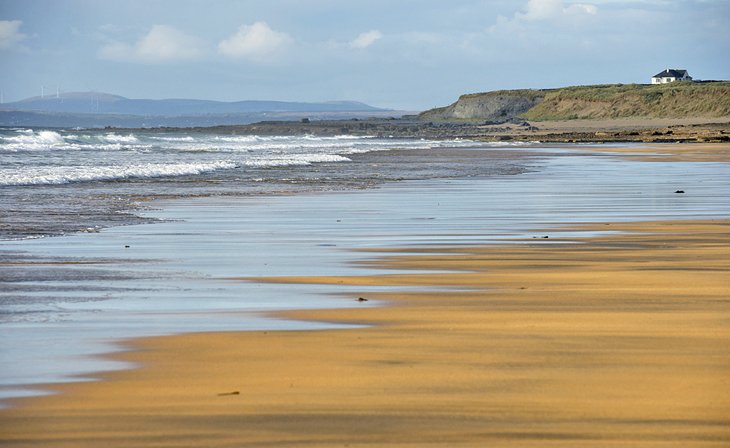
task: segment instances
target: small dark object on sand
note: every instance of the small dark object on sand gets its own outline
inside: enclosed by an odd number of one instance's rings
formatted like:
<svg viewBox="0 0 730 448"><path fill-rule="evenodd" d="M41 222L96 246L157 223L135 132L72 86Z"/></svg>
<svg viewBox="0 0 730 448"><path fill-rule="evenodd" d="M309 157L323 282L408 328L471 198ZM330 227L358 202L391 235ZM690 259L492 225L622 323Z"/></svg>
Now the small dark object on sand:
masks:
<svg viewBox="0 0 730 448"><path fill-rule="evenodd" d="M368 299L361 297L360 296L357 300L360 302L364 302L369 300Z"/></svg>
<svg viewBox="0 0 730 448"><path fill-rule="evenodd" d="M683 194L685 193L684 190L676 190L675 193L679 194Z"/></svg>
<svg viewBox="0 0 730 448"><path fill-rule="evenodd" d="M218 396L225 396L240 395L240 392L238 391L231 391L233 392L218 393Z"/></svg>

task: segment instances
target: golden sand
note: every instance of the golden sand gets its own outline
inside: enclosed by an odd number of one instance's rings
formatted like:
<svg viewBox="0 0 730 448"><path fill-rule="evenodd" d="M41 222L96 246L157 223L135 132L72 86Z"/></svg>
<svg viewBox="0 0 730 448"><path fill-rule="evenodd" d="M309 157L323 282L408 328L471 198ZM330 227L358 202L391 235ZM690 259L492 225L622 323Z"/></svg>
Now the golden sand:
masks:
<svg viewBox="0 0 730 448"><path fill-rule="evenodd" d="M594 148L602 152L617 153L625 156L629 156L636 160L640 160L654 162L660 161L665 162L730 162L730 144L700 143L693 143L691 144L643 144L640 146L630 147L622 146L618 147L606 146L601 146Z"/></svg>
<svg viewBox="0 0 730 448"><path fill-rule="evenodd" d="M316 331L209 333L138 340L129 344L130 351L113 357L137 363L138 369L101 374L102 381L48 386L58 395L16 400L14 408L0 410L0 447L238 447L291 446L416 447L435 445L453 447L611 447L730 446L730 220L590 225L592 229L618 233L583 240L541 239L503 246L407 250L415 255L399 256L397 250L381 251L378 266L419 270L414 273L364 277L276 278L261 281L340 284L350 291L366 285L417 286L421 292L368 294L360 308L286 313L288 317L370 325L359 329ZM675 145L668 160L726 161L728 146ZM378 298L383 306L369 307Z"/></svg>
<svg viewBox="0 0 730 448"><path fill-rule="evenodd" d="M138 363L138 369L104 374L104 381L53 386L63 394L18 401L16 408L1 412L1 446L58 447L143 447L392 446L729 446L730 434L730 221L625 224L598 227L632 233L591 238L578 245L566 240L540 240L521 245L424 250L416 256L384 258L387 267L465 271L439 274L418 273L367 277L288 278L277 281L363 285L416 285L460 289L448 292L389 293L364 297L385 300L384 306L363 308L288 313L299 318L371 324L366 328L344 330L194 334L138 340L120 358Z"/></svg>

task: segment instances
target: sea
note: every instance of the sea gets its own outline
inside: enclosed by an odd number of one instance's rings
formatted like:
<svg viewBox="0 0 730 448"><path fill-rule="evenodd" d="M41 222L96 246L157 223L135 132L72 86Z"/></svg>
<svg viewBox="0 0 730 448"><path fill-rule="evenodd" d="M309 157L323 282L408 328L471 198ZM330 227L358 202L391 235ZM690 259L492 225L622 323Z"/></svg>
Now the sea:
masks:
<svg viewBox="0 0 730 448"><path fill-rule="evenodd" d="M483 244L548 244L614 232L609 225L599 231L577 230L571 224L671 219L726 219L730 214L730 167L727 163L674 161L650 156L670 152L671 146L630 145L637 155L621 155L605 144L486 143L461 139L433 140L381 137L255 136L185 131L170 132L7 128L0 133L0 406L11 406L15 400L50 393L56 383L97 380L100 372L134 367L107 355L129 349L129 339L204 331L315 331L349 326L320 322L291 321L276 315L282 310L379 306L378 300L358 301L382 290L370 287L301 285L255 281L259 278L311 275L362 275L394 273L373 263L383 249L409 253L413 248Z"/></svg>
<svg viewBox="0 0 730 448"><path fill-rule="evenodd" d="M0 133L0 196L3 212L0 224L0 239L43 237L81 231L92 232L109 226L133 224L142 220L130 210L141 207L151 198L220 195L290 194L300 192L340 190L346 188L366 188L389 181L443 177L470 176L523 169L508 161L497 166L464 164L455 159L433 160L427 164L413 163L413 153L405 150L471 147L472 142L457 140L433 141L343 136L327 137L245 136L174 132L115 132L68 130L2 129ZM377 152L389 152L388 156L378 157Z"/></svg>

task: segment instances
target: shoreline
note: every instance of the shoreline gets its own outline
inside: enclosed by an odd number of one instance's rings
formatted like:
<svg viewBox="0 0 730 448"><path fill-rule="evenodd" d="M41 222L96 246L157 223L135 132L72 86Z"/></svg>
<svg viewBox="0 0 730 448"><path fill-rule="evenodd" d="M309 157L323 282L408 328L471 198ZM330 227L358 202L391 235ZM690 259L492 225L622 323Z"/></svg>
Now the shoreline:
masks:
<svg viewBox="0 0 730 448"><path fill-rule="evenodd" d="M490 142L593 143L730 143L730 117L685 119L647 118L553 121L529 121L518 119L502 122L456 121L427 121L403 117L386 119L380 118L344 120L281 121L267 121L243 125L229 125L205 127L175 128L142 128L148 132L177 132L206 133L226 135L255 135L268 136L277 135L294 136L303 135L326 136L351 135L385 138L469 139ZM98 131L105 132L111 131L126 132L142 129L107 127Z"/></svg>
<svg viewBox="0 0 730 448"><path fill-rule="evenodd" d="M453 310L456 315L461 316L465 319L471 319L470 312L477 311L478 305L467 302L482 292L488 295L495 293L500 294L504 293L507 294L504 298L490 304L496 306L501 312L508 313L506 316L516 319L518 315L509 313L521 311L517 309L509 309L509 305L510 299L521 299L526 295L532 294L529 285L526 290L521 289L513 291L509 288L503 288L496 291L489 289L482 290L482 288L492 288L500 283L502 276L490 277L487 282L486 276L495 276L493 272L508 268L512 265L510 261L516 260L518 256L524 256L524 266L522 266L523 274L537 282L543 281L546 278L542 275L532 278L536 273L539 274L541 269L545 272L552 270L559 271L561 266L571 269L576 266L573 256L576 252L569 252L574 249L585 245L576 246L571 236L558 236L557 240L553 234L549 241L522 241L523 245L509 245L497 248L488 248L483 249L479 246L459 245L454 246L444 245L439 245L431 249L426 248L418 249L409 248L406 252L416 252L420 253L421 257L412 258L388 257L389 262L380 262L379 266L391 269L395 268L401 271L407 271L396 275L389 275L373 277L354 276L342 277L300 277L280 278L272 279L280 283L285 282L293 284L300 284L305 283L318 284L329 283L335 285L346 284L350 282L356 285L355 288L377 283L389 287L403 283L409 286L419 287L439 286L443 288L455 288L474 287L478 289L470 293L464 292L454 292L450 291L441 293L425 291L420 293L395 293L388 295L381 293L368 293L364 295L370 300L380 298L390 298L391 300L395 297L403 299L403 303L414 303L419 306L422 304L426 305L425 313L422 317L431 319L431 323L419 323L418 319L421 313L415 316L406 314L403 314L402 306L397 304L389 306L390 311L396 307L399 314L395 315L388 313L381 317L384 321L381 325L360 330L351 330L354 331L363 332L368 335L366 339L371 337L372 332L386 331L391 333L377 333L383 335L385 341L391 341L400 334L409 338L421 338L422 343L411 341L412 345L409 350L400 351L402 353L410 353L410 350L427 350L434 347L438 348L440 342L437 340L430 344L428 338L437 337L433 334L447 330L451 333L452 329L443 328L443 322L440 322L439 314L449 310L454 303L450 301L444 302L444 296L454 298L458 304L464 305L459 309ZM183 396L187 390L194 390L196 386L195 381L208 381L200 379L198 374L195 373L195 369L204 368L213 361L209 360L198 366L194 359L185 360L177 358L188 358L191 354L191 348L194 354L196 346L202 351L197 355L204 357L209 356L216 359L216 362L227 362L227 357L236 358L243 357L243 365L238 365L236 369L247 366L246 361L257 360L275 355L280 365L277 368L281 370L282 374L297 374L302 368L306 373L309 360L303 358L315 355L326 355L331 353L329 348L325 348L321 354L317 352L324 347L329 347L328 343L334 340L338 340L342 338L340 331L335 331L321 330L323 331L285 332L286 334L276 334L276 337L271 337L275 332L270 331L258 332L252 332L252 334L247 336L240 333L225 333L195 334L176 336L171 337L169 340L179 341L168 344L164 341L169 339L166 337L140 340L141 350L122 354L120 358L125 359L141 361L145 366L153 366L161 363L168 364L177 365L180 369L168 371L167 373L157 377L158 384L146 384L145 378L137 378L136 373L142 372L138 370L132 371L115 372L99 375L105 379L110 379L114 381L102 381L97 387L96 383L82 383L69 385L53 386L54 389L60 389L74 393L79 392L86 394L88 390L99 390L104 392L96 398L102 401L106 400L110 393L108 387L112 388L111 397L117 397L122 400L116 404L100 405L103 412L117 412L122 409L123 418L128 423L132 423L145 425L145 423L135 420L132 415L125 415L126 412L136 413L140 412L141 407L134 410L136 406L141 405L143 413L147 406L158 406L154 412L148 416L153 421L160 423L160 421L153 416L161 412L167 412L166 409L175 408L179 405L184 405L189 402L190 397L184 398ZM670 273L678 271L682 275L688 275L692 276L694 271L708 271L704 273L713 276L720 272L724 272L728 269L725 262L727 257L723 258L724 253L717 253L717 248L727 247L726 231L727 227L727 220L715 220L713 223L709 222L702 223L687 221L678 222L671 225L659 224L637 224L625 223L617 224L613 222L610 227L604 227L598 224L593 227L599 234L607 229L610 232L623 229L624 230L640 231L642 226L647 226L648 231L652 231L648 234L642 234L645 238L638 242L630 234L617 236L599 236L586 240L588 245L594 245L594 260L599 266L602 261L611 262L614 257L619 252L634 245L639 246L645 245L640 249L650 249L652 251L642 252L645 260L637 264L641 269L652 271L652 267L657 268L657 275L662 274L667 274L670 281L677 281L678 277L672 277ZM283 313L285 317L310 320L313 319L321 321L344 319L349 322L357 322L376 323L378 320L378 308L371 309L366 310L360 309L351 310L307 311L295 311ZM392 359L394 355L397 355L399 350L387 346L380 347L386 352L370 353L370 361L378 361L374 363L374 367L388 367L407 366L414 368L424 365L428 365L432 367L434 362L427 359L428 351L422 352L422 355L418 362L404 363L400 360L396 359ZM157 404L147 404L141 402L145 401L142 396L136 395L137 399L140 403L130 403L124 400L128 399L129 390L121 394L114 392L114 385L110 383L117 384L120 378L135 390L139 387L145 390L152 388L149 392L157 394L157 387L166 394L164 400ZM423 412L424 419L420 417L420 414L407 419L406 423L411 421L418 426L409 428L416 431L420 429L426 430L435 429L446 431L448 429L440 426L439 419L443 418L453 422L454 418L450 412L438 413L434 414L427 410ZM678 257L685 256L677 266L654 266L655 259L662 259L671 255L668 250L666 242L663 241L663 236L652 235L651 232L665 232L670 231L677 234L677 238L671 238L671 245L676 245L679 250ZM219 416L223 420L219 422L210 422L212 423L225 425L213 431L237 431L236 427L230 428L226 428L226 419L234 418L232 414L224 414L229 417L223 417L217 412L222 410L221 403L209 402L200 389L200 393L195 399L199 399L203 400L203 404L210 412L206 411L207 419L217 420ZM648 317L653 316L653 313L663 313L667 310L658 311L659 305L662 303L661 292L653 291L649 287L650 291L643 291L641 296L642 300L638 305L648 308L645 310L640 310L644 317ZM401 422L399 411L392 415L388 412L383 413L382 420L373 421L367 419L378 413L373 409L363 416L364 431L371 424L376 423L375 427L379 427L388 425L387 416L393 417L389 427L399 427ZM463 270L473 271L473 263L481 263L484 265L488 260L485 254L494 249L495 259L502 262L493 265L489 265L487 271L481 272L486 278L469 278L470 273L462 273ZM313 413L305 407L297 411L296 407L289 409L302 417L305 426L300 429L310 431L314 431L315 427L321 424L321 420L316 420L312 416L320 415L316 409ZM38 403L51 402L56 402L55 406L59 406L59 410L65 411L68 404L66 401L67 396L56 396L54 397L46 397L38 399L18 400L17 403L28 403L32 410ZM251 352L252 357L245 356L237 351L239 337L247 339L254 338L253 341L265 342L264 346L260 347L249 347L245 349ZM244 421L251 417L255 422L254 426L261 424L267 425L269 421L263 417L270 416L266 412L260 413L256 410L251 410L244 416L234 414ZM411 269L416 269L422 271L459 271L459 273L440 273L434 275L439 279L434 285L424 280L435 274L428 274L408 273ZM178 373L182 376L186 376L188 381L192 381L192 384L181 385L175 386L174 390L168 388L164 382L167 377L171 378L173 383L177 381L176 377ZM214 395L219 399L223 399L223 397L240 397L244 395L240 387L234 389L224 390L215 393L221 395ZM187 417L183 416L177 416L183 419L178 421L181 426L175 434L177 434L181 429L183 433L188 430L183 422L186 419L191 419L193 415L197 415L202 418L203 414L197 414L196 411L189 410L184 412ZM717 263L717 265L713 264L704 267L691 265L687 267L686 262L695 263L698 256L709 257L712 263ZM299 353L302 347L300 340L301 336L306 339L315 338L316 342L311 347L311 351ZM466 429L473 428L469 425L475 423L475 417L478 421L481 417L467 413L461 416L467 418L460 423L466 424ZM554 250L557 248L566 251L565 264L556 263L556 256ZM352 350L359 351L362 343L362 339L351 339L348 335L347 338L351 344L348 349ZM280 383L278 388L269 389L269 394L279 395L283 398L286 394L285 388ZM547 257L545 267L536 262L541 247L544 253L547 248ZM223 367L221 371L216 370L210 379L221 378L232 373ZM288 421L281 421L276 434L280 436L288 431ZM184 441L173 436L168 432L166 437L171 437L169 445L173 446L182 446ZM480 420L479 428L483 424L489 426L500 420L497 416L491 416L488 421ZM320 387L319 393L323 394L328 393L336 395L336 391L327 391L328 384L325 384L320 381L319 387ZM413 386L403 385L402 388L394 392L400 396L404 394L407 395ZM61 420L68 418L62 414L57 414L56 418L50 414L46 414L49 418L57 423L61 424ZM463 328L457 328L456 331L465 332L471 332L479 330L470 324ZM599 314L606 311L597 306L594 310L596 316L592 316L599 319L598 323L602 324ZM363 384L370 385L379 381L375 373L376 377L363 380ZM451 257L448 253L458 253L465 254L462 259L458 261L454 261L455 257ZM575 301L563 304L563 308L577 307L579 305ZM83 407L87 404L81 403L77 409L80 414L73 415L86 415ZM726 152L724 147L715 147L718 151L718 156L725 156ZM686 252L697 243L696 251L688 257ZM388 409L392 406L398 407L399 403L380 403ZM340 434L347 430L347 424L342 427L334 428L335 432L339 431ZM464 359L458 358L458 353L453 353L457 358L453 359L457 364L466 362ZM527 444L536 442L528 436L521 439ZM89 437L94 434L94 430L87 430L82 439ZM300 360L293 367L288 360L293 357ZM542 435L549 439L554 436L559 438L560 434L555 435L548 432ZM437 403L446 398L438 393L435 398ZM403 370L404 378L397 380L402 381L412 379L408 375L404 375L408 372ZM69 441L69 446L75 446L81 441L77 439L73 441ZM511 379L500 377L496 384L502 384L501 381L511 381ZM234 446L241 446L241 438L230 444ZM648 295L653 293L660 295L654 299L647 299ZM269 344L272 339L277 341L274 350ZM248 442L252 433L248 432L245 436L243 440ZM321 372L321 376L325 378L333 377L326 372ZM699 301L692 301L689 305L694 306L703 303ZM269 370L269 366L260 371L259 374L263 375ZM503 440L494 433L492 439L486 440ZM126 440L127 446L134 446L134 441ZM532 252L526 249L533 246L539 252ZM226 446L226 444L219 441L215 441L210 443ZM612 271L600 269L597 272L604 274ZM695 157L696 154L689 153L681 157ZM430 328L435 331L423 333L421 330ZM266 384L269 379L262 377L258 379ZM226 343L222 346L214 340L222 340ZM119 415L115 415L112 419L111 425L114 426L114 422ZM340 367L334 370L345 370L351 366ZM390 250L383 253L392 255L395 250ZM568 347L574 347L574 342L568 341ZM234 404L234 409L228 409L232 412L240 408ZM517 337L517 342L524 342L524 338ZM336 421L340 411L333 413ZM586 230L586 227L574 227L578 230ZM620 348L628 348L627 344L620 344ZM307 377L307 380L312 380L320 375L316 375L313 377ZM415 403L422 399L420 397L413 398ZM247 430L258 431L256 428L247 427ZM585 440L595 442L595 437L589 438ZM366 367L373 367L369 362L365 362ZM364 441L365 444L369 443L376 444L375 441ZM649 154L645 156L649 158L658 156ZM326 444L318 442L311 442L315 445ZM495 321L490 321L495 325L500 325L500 323ZM666 289L666 285L661 285L662 281L657 284ZM17 415L13 409L9 415ZM373 249L368 251L378 253L377 249ZM538 315L542 315L543 310L538 310ZM187 363L184 369L180 363ZM528 424L527 420L518 426ZM704 312L702 319L705 319L707 313ZM722 422L720 426L725 425L725 421L717 420ZM608 255L608 260L604 260L604 255ZM520 362L529 364L530 362L524 360ZM353 416L344 411L345 416ZM110 424L109 420L102 424L106 425ZM597 299L594 297L591 303L593 304ZM719 310L724 313L726 309L722 308ZM234 378L228 377L233 384ZM563 249L561 243L567 243ZM259 277L259 280L265 280L265 277ZM155 354L151 354L150 350L155 350ZM508 372L514 372L510 366ZM338 403L329 403L336 407ZM362 337L354 334L353 338ZM351 393L357 394L362 392L355 391ZM703 161L709 157L705 154ZM225 345L226 344L232 344L232 348ZM356 421L348 423L357 425ZM546 291L550 288L545 287L542 289ZM345 351L344 354L348 355L350 351ZM519 438L516 432L513 437ZM592 276L588 276L588 280L592 280ZM91 415L92 419L96 418L96 415ZM510 443L518 443L510 439ZM276 407L282 403L276 402ZM329 436L326 434L320 434L320 436ZM714 231L722 228L721 232ZM520 294L519 298L513 293ZM104 437L111 437L116 440L114 437L108 435ZM695 236L702 236L702 238L695 238ZM260 339L265 335L267 339ZM721 340L719 346L724 345ZM500 370L499 374L506 374ZM307 401L300 401L299 405ZM449 406L456 406L452 402ZM210 404L214 408L207 408ZM377 339L371 342L378 343ZM353 371L352 376L358 373ZM318 397L318 394L314 394L313 397ZM457 440L453 443L462 443ZM370 386L365 389L372 390ZM124 403L120 408L119 403ZM92 446L91 441L86 441ZM617 155L620 155L620 151L617 151ZM670 160L682 160L682 158ZM725 287L721 283L720 288ZM356 312L357 317L349 317L355 315ZM522 328L528 328L521 324ZM334 399L330 395L329 400ZM554 423L547 425L552 427ZM533 434L533 436L539 436L539 434ZM103 443L109 443L105 439ZM125 445L121 441L119 445ZM254 442L251 446L257 446ZM546 304L537 303L541 306ZM365 343L366 347L371 344ZM720 434L721 438L726 435ZM305 397L311 398L309 394ZM380 441L384 443L385 438ZM352 297L348 300L355 300ZM554 348L552 345L547 348ZM239 394L232 394L237 391ZM267 402L270 406L273 403ZM574 440L581 440L579 437ZM607 253L606 249L611 249ZM587 276L591 272L586 272ZM547 286L557 286L548 284ZM162 385L158 381L163 381ZM30 419L35 420L35 416ZM309 423L304 422L308 419ZM426 439L422 440L425 444ZM212 352L208 354L203 352ZM138 392L134 391L133 395ZM660 157L668 157L664 155ZM422 256L426 256L425 260ZM572 282L572 278L568 277ZM287 341L285 345L283 341ZM254 346L255 342L251 342ZM434 398L432 394L430 398ZM182 411L182 407L178 410ZM23 411L19 411L21 415ZM442 435L446 436L446 432ZM477 272L481 269L476 269ZM503 276L506 278L510 276ZM280 356L282 354L287 356ZM304 412L305 415L300 414ZM363 398L359 395L356 396ZM560 439L561 442L565 441Z"/></svg>
<svg viewBox="0 0 730 448"><path fill-rule="evenodd" d="M504 446L543 446L548 442L563 446L664 446L667 442L719 447L730 441L730 394L725 386L730 370L730 331L724 323L730 316L728 292L730 221L725 220L609 224L620 235L487 247L424 248L419 255L388 255L377 262L388 269L449 270L440 274L413 273L381 276L279 278L268 281L296 283L440 287L441 291L377 293L366 297L383 301L384 307L284 312L287 318L370 325L361 329L281 332L271 331L193 334L141 339L131 343L132 350L113 357L139 365L138 369L101 374L101 382L55 385L60 395L20 400L17 407L2 411L5 446L148 446L153 441L161 446L259 446L266 443L302 446L411 446L434 442L455 447L494 442ZM575 228L602 229L606 223Z"/></svg>

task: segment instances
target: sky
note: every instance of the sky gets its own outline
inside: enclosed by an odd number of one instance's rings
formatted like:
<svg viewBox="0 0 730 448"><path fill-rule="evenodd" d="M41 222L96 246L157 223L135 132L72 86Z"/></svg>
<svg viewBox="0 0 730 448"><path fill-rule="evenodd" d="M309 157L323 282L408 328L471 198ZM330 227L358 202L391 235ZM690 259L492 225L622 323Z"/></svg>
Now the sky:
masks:
<svg viewBox="0 0 730 448"><path fill-rule="evenodd" d="M548 88L572 85L649 82L651 76L667 68L687 69L695 79L730 79L730 0L502 0L258 0L0 0L0 89L5 103L46 93L88 91L112 93L132 98L190 98L228 101L253 100L307 101L354 100L382 107L412 111L450 104L462 94L514 88Z"/></svg>

